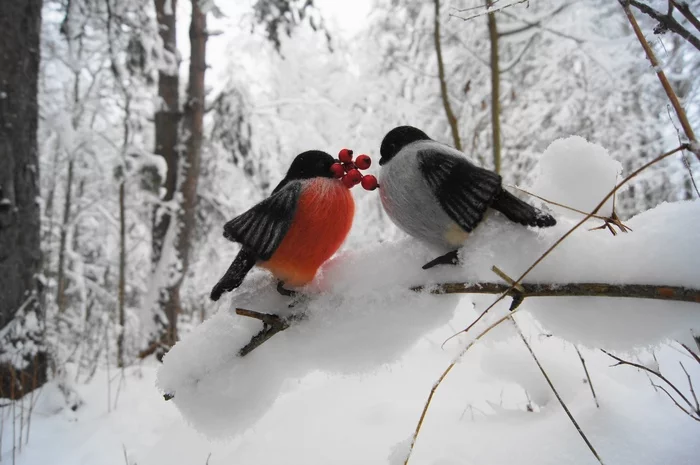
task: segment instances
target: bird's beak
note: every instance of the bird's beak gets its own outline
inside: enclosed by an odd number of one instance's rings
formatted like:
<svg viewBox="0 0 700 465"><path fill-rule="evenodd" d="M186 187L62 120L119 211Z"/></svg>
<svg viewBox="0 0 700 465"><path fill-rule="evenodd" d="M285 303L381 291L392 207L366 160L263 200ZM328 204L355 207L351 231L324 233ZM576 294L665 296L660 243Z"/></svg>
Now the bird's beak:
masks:
<svg viewBox="0 0 700 465"><path fill-rule="evenodd" d="M386 161L384 158L380 158L379 162L377 163L381 166L383 166L386 162Z"/></svg>

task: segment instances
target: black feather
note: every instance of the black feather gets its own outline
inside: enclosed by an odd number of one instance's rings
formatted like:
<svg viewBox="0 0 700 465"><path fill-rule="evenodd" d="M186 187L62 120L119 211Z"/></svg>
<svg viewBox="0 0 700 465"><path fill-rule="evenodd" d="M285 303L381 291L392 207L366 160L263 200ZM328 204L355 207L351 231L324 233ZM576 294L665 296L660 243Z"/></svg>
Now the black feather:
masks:
<svg viewBox="0 0 700 465"><path fill-rule="evenodd" d="M245 277L255 264L257 260L255 254L243 247L224 275L214 287L211 292L210 298L216 302L224 292L229 292L235 288L239 287Z"/></svg>
<svg viewBox="0 0 700 465"><path fill-rule="evenodd" d="M424 149L417 152L420 168L423 175L431 189L436 196L441 206L451 219L467 232L471 232L481 221L486 211L502 190L500 176L493 172L479 167L462 158L446 155L434 150Z"/></svg>
<svg viewBox="0 0 700 465"><path fill-rule="evenodd" d="M491 207L496 210L501 212L509 219L514 222L527 226L538 227L550 227L556 225L556 220L551 216L521 200L505 190L503 190L495 199Z"/></svg>
<svg viewBox="0 0 700 465"><path fill-rule="evenodd" d="M290 181L270 196L247 211L224 225L224 237L232 241L240 243L251 252L255 254L259 260L269 260L281 243L292 223L297 207L302 188L301 181Z"/></svg>

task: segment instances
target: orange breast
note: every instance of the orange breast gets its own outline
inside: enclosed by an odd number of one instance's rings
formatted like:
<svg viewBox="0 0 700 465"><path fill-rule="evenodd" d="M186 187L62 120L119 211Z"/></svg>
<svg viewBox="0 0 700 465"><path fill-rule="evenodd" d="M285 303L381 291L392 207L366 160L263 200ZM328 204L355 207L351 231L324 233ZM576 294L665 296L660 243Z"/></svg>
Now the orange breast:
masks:
<svg viewBox="0 0 700 465"><path fill-rule="evenodd" d="M351 193L339 180L322 178L310 181L302 190L294 220L282 242L271 258L267 261L258 265L269 270L279 279L291 286L300 286L306 284L312 280L320 266L334 254L344 241L351 227L354 214L354 203Z"/></svg>

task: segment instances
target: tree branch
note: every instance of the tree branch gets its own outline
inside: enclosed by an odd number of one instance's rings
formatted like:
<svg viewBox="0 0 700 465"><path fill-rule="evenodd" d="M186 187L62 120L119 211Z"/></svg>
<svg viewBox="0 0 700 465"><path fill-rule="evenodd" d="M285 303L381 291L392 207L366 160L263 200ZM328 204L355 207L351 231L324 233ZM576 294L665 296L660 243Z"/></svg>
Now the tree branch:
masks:
<svg viewBox="0 0 700 465"><path fill-rule="evenodd" d="M506 293L511 296L517 293L525 297L604 297L635 298L678 301L700 303L700 290L675 286L657 285L589 283L569 283L565 284L549 283L520 283L524 291L513 290L513 286L502 283L443 283L433 286L420 286L412 287L411 290L418 292L426 290L432 294L497 294Z"/></svg>
<svg viewBox="0 0 700 465"><path fill-rule="evenodd" d="M528 342L514 318L510 318L510 320L514 325L520 337L545 379L553 393L577 431L599 463L603 465L603 462L600 456L573 416L557 390L553 384L549 376L536 356L532 348Z"/></svg>
<svg viewBox="0 0 700 465"><path fill-rule="evenodd" d="M658 77L674 109L684 131L690 142L697 142L694 133L687 116L679 101L677 96L674 91L660 66L656 57L651 47L645 38L629 6L635 0L618 0L620 3L635 33ZM694 153L700 161L700 151L694 143L688 149ZM697 47L700 51L700 40Z"/></svg>
<svg viewBox="0 0 700 465"><path fill-rule="evenodd" d="M236 308L236 314L260 320L263 324L263 329L251 338L250 342L240 349L239 356L243 357L264 343L276 334L287 329L292 321L298 321L304 319L304 315L293 315L287 318L282 318L273 314L266 314L240 308Z"/></svg>
<svg viewBox="0 0 700 465"><path fill-rule="evenodd" d="M625 360L610 353L603 349L599 349L604 353L618 362L612 366L626 365L634 367L653 375L660 379L678 395L689 408L687 409L680 405L680 404L663 386L655 385L654 386L664 391L677 407L696 421L700 421L700 410L691 403L686 396L681 393L679 389L664 376L660 372L639 364ZM691 392L692 390L692 383L691 385Z"/></svg>
<svg viewBox="0 0 700 465"><path fill-rule="evenodd" d="M518 0L505 5L498 7L493 6L498 2L496 1L491 2L491 5L487 5L487 8L483 11L467 17L457 16L459 15L450 14L450 16L466 21L485 15L491 13L495 13L503 10L510 7L530 1L528 0ZM458 9L457 12L462 12L475 9L473 8L468 8L464 9Z"/></svg>
<svg viewBox="0 0 700 465"><path fill-rule="evenodd" d="M668 30L676 33L692 45L697 49L700 50L700 40L684 27L674 18L672 14L664 14L645 4L636 0L620 0L626 2L645 14L658 21L659 21L659 25L654 29L654 34L661 34ZM689 10L686 11L692 16ZM685 15L682 10L678 9Z"/></svg>
<svg viewBox="0 0 700 465"><path fill-rule="evenodd" d="M690 11L690 8L687 2L678 2L675 0L669 0L669 5L673 6L680 11L687 20L700 32L700 22L696 16ZM670 9L669 14L672 13Z"/></svg>
<svg viewBox="0 0 700 465"><path fill-rule="evenodd" d="M434 43L436 52L439 80L442 100L447 119L451 129L454 145L457 150L462 150L457 119L450 104L443 61L440 34L440 0L434 0L435 9L434 28Z"/></svg>

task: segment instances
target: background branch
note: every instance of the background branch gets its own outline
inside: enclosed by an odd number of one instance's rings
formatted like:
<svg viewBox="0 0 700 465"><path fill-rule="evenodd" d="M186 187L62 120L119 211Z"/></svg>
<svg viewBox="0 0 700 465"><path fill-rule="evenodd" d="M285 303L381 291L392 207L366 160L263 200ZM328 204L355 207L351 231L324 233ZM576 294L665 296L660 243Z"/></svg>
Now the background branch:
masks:
<svg viewBox="0 0 700 465"><path fill-rule="evenodd" d="M677 34L694 46L696 49L700 50L700 40L678 22L672 15L672 9L668 14L664 14L641 2L634 0L627 0L629 4L659 22L659 24L654 30L655 34L660 34L668 30ZM682 13L684 12L679 9Z"/></svg>
<svg viewBox="0 0 700 465"><path fill-rule="evenodd" d="M674 109L684 131L690 142L697 142L694 133L687 116L680 103L678 98L660 65L651 47L645 38L637 21L629 7L631 0L619 0L620 3L635 33L658 77ZM700 161L700 151L697 146L691 145L688 149L694 153ZM700 43L696 46L700 51Z"/></svg>

